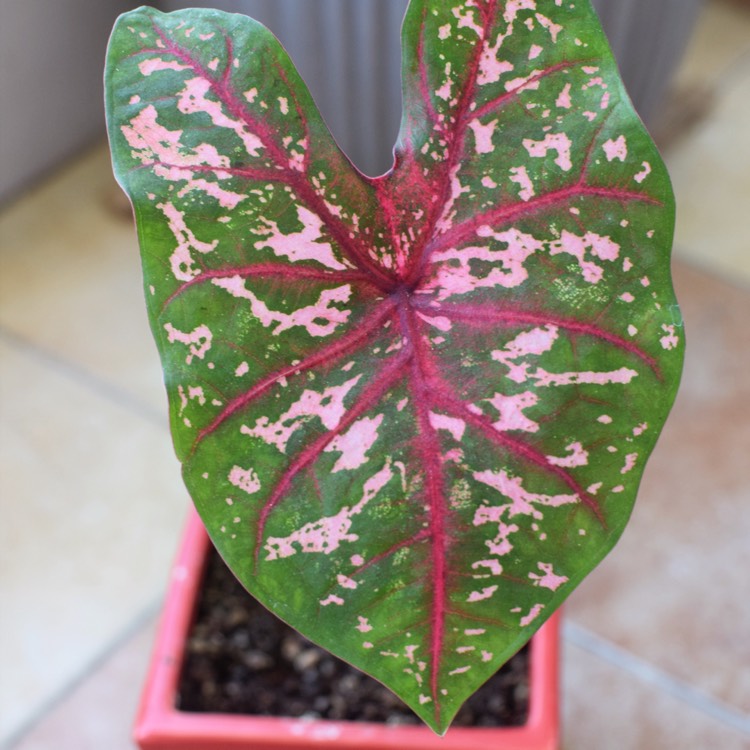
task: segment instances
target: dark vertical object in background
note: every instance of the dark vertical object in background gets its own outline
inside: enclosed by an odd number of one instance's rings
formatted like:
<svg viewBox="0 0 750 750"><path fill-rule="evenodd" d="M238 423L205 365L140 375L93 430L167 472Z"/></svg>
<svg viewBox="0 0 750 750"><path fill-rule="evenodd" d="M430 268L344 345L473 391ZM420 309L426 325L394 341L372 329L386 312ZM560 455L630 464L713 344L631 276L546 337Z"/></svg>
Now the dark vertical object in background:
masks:
<svg viewBox="0 0 750 750"><path fill-rule="evenodd" d="M127 0L0 0L0 178L0 203L13 198L49 170L96 139L105 137L102 79L105 50L111 29L117 16L134 5Z"/></svg>
<svg viewBox="0 0 750 750"><path fill-rule="evenodd" d="M658 121L660 107L668 86L688 42L704 0L591 0L599 15L619 65L623 79L637 110L647 125L652 126Z"/></svg>
<svg viewBox="0 0 750 750"><path fill-rule="evenodd" d="M367 174L376 175L386 171L392 165L392 148L396 138L401 117L400 86L400 25L409 0L163 0L157 5L164 11L200 5L250 15L268 26L287 48L309 86L335 138L357 166ZM647 125L653 126L658 119L661 101L684 49L704 0L593 0L619 63L623 77L636 107Z"/></svg>
<svg viewBox="0 0 750 750"><path fill-rule="evenodd" d="M127 0L65 0L59 3L42 0L0 0L0 99L3 103L0 127L0 203L11 198L38 177L103 134L101 75L105 44L116 15L138 4ZM264 23L280 38L302 71L335 137L357 166L370 175L382 173L392 165L392 151L400 121L400 25L408 0L153 0L163 10L200 5L249 14ZM619 61L622 73L636 106L649 126L658 120L660 103L704 0L593 0Z"/></svg>
<svg viewBox="0 0 750 750"><path fill-rule="evenodd" d="M308 85L336 140L360 170L370 175L381 174L392 166L392 147L396 140L401 116L400 65L400 27L409 0L164 0L156 5L162 10L175 10L199 5L249 15L269 27L287 49Z"/></svg>

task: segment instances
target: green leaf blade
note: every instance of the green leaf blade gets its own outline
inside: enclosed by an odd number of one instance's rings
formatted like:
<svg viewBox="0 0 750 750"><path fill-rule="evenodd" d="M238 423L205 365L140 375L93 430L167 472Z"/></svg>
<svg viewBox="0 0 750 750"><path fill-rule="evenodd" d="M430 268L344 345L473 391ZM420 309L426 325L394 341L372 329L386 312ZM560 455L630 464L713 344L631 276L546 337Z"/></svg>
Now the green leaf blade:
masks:
<svg viewBox="0 0 750 750"><path fill-rule="evenodd" d="M674 397L682 360L682 332L667 265L674 221L670 181L656 151L628 101L590 4L534 0L411 1L404 26L404 117L393 171L374 180L358 173L335 145L289 59L264 27L243 17L204 10L165 15L144 9L122 16L111 42L108 72L108 118L116 175L133 200L138 223L151 323L164 364L174 438L187 485L219 551L251 593L304 634L387 684L439 733L444 732L463 701L513 654L612 547L627 522L644 465Z"/></svg>

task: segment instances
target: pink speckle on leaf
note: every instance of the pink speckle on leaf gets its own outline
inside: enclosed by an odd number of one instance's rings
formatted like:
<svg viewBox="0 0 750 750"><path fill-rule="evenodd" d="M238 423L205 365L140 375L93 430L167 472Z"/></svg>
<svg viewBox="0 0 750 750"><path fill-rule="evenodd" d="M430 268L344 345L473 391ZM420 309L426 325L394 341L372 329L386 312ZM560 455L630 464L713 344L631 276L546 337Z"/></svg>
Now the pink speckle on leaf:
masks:
<svg viewBox="0 0 750 750"><path fill-rule="evenodd" d="M572 105L570 94L571 89L572 85L568 82L563 88L557 98L556 102L556 106L560 108L566 109L570 109Z"/></svg>
<svg viewBox="0 0 750 750"><path fill-rule="evenodd" d="M477 154L484 154L494 152L494 146L492 142L492 137L498 121L496 119L485 125L481 124L478 119L474 119L468 124L474 133L475 141L475 150Z"/></svg>
<svg viewBox="0 0 750 750"><path fill-rule="evenodd" d="M353 423L345 433L335 436L331 442L325 447L325 452L340 452L341 455L332 468L330 473L336 473L343 470L350 470L358 468L368 461L367 453L378 438L378 429L383 419L383 413L373 418L365 417Z"/></svg>
<svg viewBox="0 0 750 750"><path fill-rule="evenodd" d="M369 623L368 618L362 616L358 616L358 623L359 623L356 627L356 629L363 633L370 632L374 627Z"/></svg>
<svg viewBox="0 0 750 750"><path fill-rule="evenodd" d="M453 82L450 77L452 64L449 61L445 66L445 77L443 85L435 91L435 96L445 101L450 101Z"/></svg>
<svg viewBox="0 0 750 750"><path fill-rule="evenodd" d="M523 414L523 410L534 407L538 402L538 396L530 391L508 396L497 393L488 401L496 408L500 415L500 419L492 425L498 431L516 430L533 433L539 431L539 424Z"/></svg>
<svg viewBox="0 0 750 750"><path fill-rule="evenodd" d="M573 468L588 465L589 453L585 450L580 442L575 442L566 446L566 450L569 452L568 455L562 457L546 456L549 463L553 465L568 468Z"/></svg>
<svg viewBox="0 0 750 750"><path fill-rule="evenodd" d="M542 141L535 141L532 139L523 139L523 145L531 157L544 158L549 151L554 151L558 154L554 162L564 171L568 171L572 168L571 155L571 148L572 144L569 137L564 133L548 133Z"/></svg>
<svg viewBox="0 0 750 750"><path fill-rule="evenodd" d="M452 323L450 319L444 316L429 316L422 313L418 313L418 317L441 332L449 332L452 328Z"/></svg>
<svg viewBox="0 0 750 750"><path fill-rule="evenodd" d="M539 13L536 13L536 18L539 22L541 26L548 30L552 39L553 43L556 43L559 33L563 30L562 26L553 22L547 17Z"/></svg>
<svg viewBox="0 0 750 750"><path fill-rule="evenodd" d="M350 310L342 310L334 306L335 303L347 303L351 295L351 288L349 284L336 288L323 290L315 304L299 308L290 314L271 309L251 291L246 286L245 280L240 276L233 276L228 278L211 280L213 284L228 291L232 296L250 301L252 314L266 327L277 324L272 334L278 335L282 332L296 326L305 327L311 336L318 337L327 336L334 332L338 325L347 321L350 314Z"/></svg>
<svg viewBox="0 0 750 750"><path fill-rule="evenodd" d="M662 325L661 328L667 335L660 337L660 343L663 349L668 350L675 349L679 344L679 338L675 331L675 325Z"/></svg>
<svg viewBox="0 0 750 750"><path fill-rule="evenodd" d="M181 64L176 61L166 61L162 58L151 58L141 61L138 66L141 73L145 76L151 76L154 72L167 70L178 71L187 69L191 66Z"/></svg>
<svg viewBox="0 0 750 750"><path fill-rule="evenodd" d="M533 184L525 166L511 168L510 171L511 176L510 180L516 183L520 186L519 197L526 202L530 200L535 194Z"/></svg>
<svg viewBox="0 0 750 750"><path fill-rule="evenodd" d="M206 98L206 94L211 90L211 85L209 81L201 77L197 77L187 81L185 88L179 93L178 108L183 114L205 113L209 116L215 126L229 129L235 132L242 142L248 155L252 157L258 156L259 150L263 148L263 144L256 134L250 132L244 123L233 119L225 114L220 103Z"/></svg>
<svg viewBox="0 0 750 750"><path fill-rule="evenodd" d="M462 8L453 8L452 11L458 22L458 28L468 28L474 31L478 35L480 39L484 37L484 29L476 22L473 9L471 8L466 9L462 14Z"/></svg>
<svg viewBox="0 0 750 750"><path fill-rule="evenodd" d="M608 237L604 237L592 232L588 232L581 236L576 235L567 230L563 230L560 239L550 242L550 255L554 256L563 253L571 255L578 261L584 280L593 284L599 283L604 275L604 268L596 263L586 259L586 254L589 250L592 255L601 260L612 262L618 257L620 246Z"/></svg>
<svg viewBox="0 0 750 750"><path fill-rule="evenodd" d="M555 373L549 373L539 368L533 376L539 386L562 386L580 384L605 385L612 384L628 384L638 376L638 372L625 367L610 371L586 371Z"/></svg>
<svg viewBox="0 0 750 750"><path fill-rule="evenodd" d="M189 348L189 353L186 358L185 363L190 365L195 357L202 360L211 347L212 335L210 329L204 325L197 326L193 331L188 333L178 330L170 322L164 325L170 343L177 342L187 345Z"/></svg>
<svg viewBox="0 0 750 750"><path fill-rule="evenodd" d="M621 474L625 474L630 472L635 466L637 462L638 457L639 453L631 453L626 455L625 464L621 470Z"/></svg>
<svg viewBox="0 0 750 750"><path fill-rule="evenodd" d="M336 550L345 542L354 542L359 539L358 535L351 532L352 519L361 513L366 506L388 483L393 475L388 461L383 468L368 479L364 484L362 497L357 504L351 507L345 506L336 514L306 524L286 537L268 537L265 548L268 554L265 560L270 561L291 556L297 552L295 545L299 545L299 551L303 553L322 553L327 555Z"/></svg>
<svg viewBox="0 0 750 750"><path fill-rule="evenodd" d="M522 10L536 10L536 0L506 0L503 19L509 24L513 24L516 19L518 12Z"/></svg>
<svg viewBox="0 0 750 750"><path fill-rule="evenodd" d="M276 223L266 218L261 219L265 227L266 238L254 244L255 249L267 247L273 250L274 254L279 257L287 257L293 262L308 260L313 260L326 267L336 270L343 270L348 267L335 257L331 244L327 242L321 243L323 222L320 217L305 207L300 205L297 209L297 217L303 228L299 232L287 234L282 233Z"/></svg>
<svg viewBox="0 0 750 750"><path fill-rule="evenodd" d="M298 400L274 422L270 422L268 417L264 416L257 419L254 427L242 426L241 433L259 438L267 444L276 446L280 452L285 453L288 441L294 433L313 417L317 417L329 431L337 426L345 414L344 400L362 377L359 375L339 386L328 387L321 393L306 388Z"/></svg>
<svg viewBox="0 0 750 750"><path fill-rule="evenodd" d="M177 242L177 246L170 257L170 263L173 275L180 281L189 281L200 274L200 269L194 267L194 261L191 254L192 249L204 254L212 252L218 244L218 240L207 242L199 241L186 225L183 212L176 209L172 203L160 203L156 205L168 220L168 224Z"/></svg>
<svg viewBox="0 0 750 750"><path fill-rule="evenodd" d="M261 484L258 475L253 468L244 469L239 466L235 465L230 472L228 479L231 484L241 489L248 494L254 494L260 490Z"/></svg>
<svg viewBox="0 0 750 750"><path fill-rule="evenodd" d="M425 286L426 290L437 289L439 301L454 295L463 294L478 288L504 287L509 288L517 287L529 277L523 263L532 255L544 249L544 244L532 236L513 229L503 232L494 232L490 227L479 227L476 234L480 237L490 237L508 246L506 250L491 250L485 247L472 246L438 252L432 254L432 263L437 266L437 273ZM478 276L472 267L472 261L485 261L492 266L486 276Z"/></svg>
<svg viewBox="0 0 750 750"><path fill-rule="evenodd" d="M492 596L498 588L498 584L483 588L481 591L472 591L469 595L466 601L471 603L484 600L492 597Z"/></svg>
<svg viewBox="0 0 750 750"><path fill-rule="evenodd" d="M344 604L344 600L340 597L334 594L331 594L325 599L319 602L321 606L329 606L330 604L334 604L340 606Z"/></svg>
<svg viewBox="0 0 750 750"><path fill-rule="evenodd" d="M489 559L487 560L482 560L472 563L472 570L478 570L484 568L488 569L491 575L501 575L503 571L503 567L499 561L495 559Z"/></svg>
<svg viewBox="0 0 750 750"><path fill-rule="evenodd" d="M525 627L531 624L541 613L545 606L541 604L537 604L532 607L530 611L525 617L521 618L520 623L521 627Z"/></svg>
<svg viewBox="0 0 750 750"><path fill-rule="evenodd" d="M539 70L534 70L527 75L507 81L504 85L505 90L509 93L519 94L524 91L534 91L539 89L540 83L539 77L543 71Z"/></svg>
<svg viewBox="0 0 750 750"><path fill-rule="evenodd" d="M648 176L652 170L651 166L648 162L644 161L642 164L642 170L634 176L634 180L638 183L642 183Z"/></svg>
<svg viewBox="0 0 750 750"><path fill-rule="evenodd" d="M608 162L612 162L615 158L622 162L626 160L628 152L625 136L621 135L615 140L611 139L605 142L602 147L605 153Z"/></svg>
<svg viewBox="0 0 750 750"><path fill-rule="evenodd" d="M539 587L546 588L555 592L558 588L569 580L567 576L558 575L554 573L552 564L539 562L537 567L542 571L543 575L531 572L527 576L534 581L534 585Z"/></svg>
<svg viewBox="0 0 750 750"><path fill-rule="evenodd" d="M498 361L506 365L509 369L507 378L520 384L528 379L528 363L524 362L520 363L513 361L531 355L540 355L549 351L558 337L558 328L552 325L548 325L542 328L538 327L518 334L514 339L507 343L503 350L494 350L491 354L493 360Z"/></svg>
<svg viewBox="0 0 750 750"><path fill-rule="evenodd" d="M498 506L481 506L476 510L473 522L474 526L500 522L501 518L507 514L507 518L511 519L517 516L529 516L536 520L542 520L543 514L537 506L559 507L565 505L578 503L580 499L577 494L570 494L548 495L529 492L523 488L523 479L519 477L510 477L505 470L498 471L487 470L480 472L474 472L473 476L475 480L492 488L512 502Z"/></svg>
<svg viewBox="0 0 750 750"><path fill-rule="evenodd" d="M439 429L448 431L456 441L461 441L466 427L465 422L460 419L432 412L430 412L429 417L430 425L437 430Z"/></svg>
<svg viewBox="0 0 750 750"><path fill-rule="evenodd" d="M476 81L479 86L495 83L500 80L501 76L514 70L514 65L508 61L498 60L497 55L504 38L499 35L494 46L490 46L486 40L483 44L483 48L479 63L479 71Z"/></svg>

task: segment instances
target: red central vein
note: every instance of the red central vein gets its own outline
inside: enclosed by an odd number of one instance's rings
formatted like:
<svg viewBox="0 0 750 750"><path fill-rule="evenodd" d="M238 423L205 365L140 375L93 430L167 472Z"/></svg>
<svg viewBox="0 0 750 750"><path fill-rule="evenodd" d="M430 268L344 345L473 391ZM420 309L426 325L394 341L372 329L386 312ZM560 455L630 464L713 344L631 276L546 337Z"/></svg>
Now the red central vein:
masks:
<svg viewBox="0 0 750 750"><path fill-rule="evenodd" d="M431 692L436 714L436 722L440 721L439 683L444 644L447 603L446 591L448 574L446 556L448 541L446 522L448 512L439 439L430 421L428 405L431 397L432 364L423 342L422 332L413 310L409 304L404 302L399 309L403 334L412 344L414 355L411 364L411 376L410 384L417 420L417 440L425 475L425 492L429 513L429 526L431 546L432 593L430 638Z"/></svg>
<svg viewBox="0 0 750 750"><path fill-rule="evenodd" d="M184 283L167 298L164 304L164 310L179 296L192 287L217 279L226 279L236 276L247 278L257 277L262 278L280 278L288 280L311 280L336 283L357 282L373 285L378 288L369 275L362 271L332 271L302 266L298 267L271 263L260 263L245 266L218 268L207 270L191 280Z"/></svg>
<svg viewBox="0 0 750 750"><path fill-rule="evenodd" d="M546 313L538 313L519 310L498 310L488 306L460 304L433 304L418 300L418 305L431 315L440 314L452 320L462 322L475 327L486 327L500 325L510 326L521 325L552 325L580 335L590 336L612 344L622 350L640 359L652 369L656 375L660 377L660 370L657 361L634 343L592 324Z"/></svg>
<svg viewBox="0 0 750 750"><path fill-rule="evenodd" d="M235 119L243 123L260 139L276 166L285 171L289 176L285 182L292 186L299 198L324 220L328 230L341 249L357 267L373 276L373 283L379 284L384 289L392 288L394 279L387 271L372 261L365 248L361 247L357 239L350 237L349 231L331 211L324 200L302 174L290 169L288 156L278 145L275 140L276 133L269 123L252 117L244 105L235 95L230 86L230 76L225 74L218 78L191 55L189 51L167 36L163 30L154 25L155 31L167 48L162 51L173 55L187 65L208 82L221 103ZM227 70L232 69L231 44L226 49L230 57L227 62ZM308 149L312 146L308 142ZM221 168L215 170L221 172Z"/></svg>
<svg viewBox="0 0 750 750"><path fill-rule="evenodd" d="M295 477L318 458L332 440L375 405L404 375L404 368L412 357L412 352L407 348L400 355L390 358L358 396L336 427L323 434L301 451L290 463L277 482L272 493L262 506L257 523L255 553L256 567L262 546L266 523L270 514L287 493Z"/></svg>
<svg viewBox="0 0 750 750"><path fill-rule="evenodd" d="M312 369L321 364L330 364L354 350L370 336L372 332L382 325L392 313L395 303L387 299L371 314L359 322L355 328L332 343L322 348L299 363L287 365L265 376L244 393L230 401L208 426L199 432L192 446L191 453L194 453L199 444L229 419L246 408L264 394L283 377L293 376Z"/></svg>
<svg viewBox="0 0 750 750"><path fill-rule="evenodd" d="M467 73L460 97L452 114L454 124L452 134L444 128L440 129L446 137L450 137L449 150L449 157L441 167L442 189L438 191L439 199L432 204L422 247L415 248L406 277L409 282L414 283L419 277L424 266L423 256L449 198L451 189L450 174L455 168L461 155L461 147L468 125L467 113L476 93L476 80L484 44L477 43L467 66ZM486 39L495 22L497 10L497 0L490 0L486 8L477 8L484 15L482 40ZM423 70L424 66L424 46L423 41L418 48L420 69L420 85L424 90L424 94L432 107L432 101L427 87L426 74ZM423 19L420 40L424 33L425 23Z"/></svg>

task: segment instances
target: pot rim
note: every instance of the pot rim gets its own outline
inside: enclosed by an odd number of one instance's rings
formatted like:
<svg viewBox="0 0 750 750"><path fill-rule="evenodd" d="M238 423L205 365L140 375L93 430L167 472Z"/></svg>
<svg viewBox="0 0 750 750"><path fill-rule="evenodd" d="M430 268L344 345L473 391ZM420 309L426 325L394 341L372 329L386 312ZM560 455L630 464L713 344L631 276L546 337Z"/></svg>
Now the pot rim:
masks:
<svg viewBox="0 0 750 750"><path fill-rule="evenodd" d="M559 638L560 612L554 613L531 639L529 712L526 724L516 727L451 729L441 739L425 726L394 726L372 723L284 717L244 716L179 711L176 707L177 688L183 661L184 646L192 623L196 600L211 542L196 511L191 507L171 573L148 672L134 728L134 737L141 750L288 750L299 750L322 745L333 750L379 750L383 748L406 748L413 750L486 750L495 747L504 750L556 750L559 745Z"/></svg>

